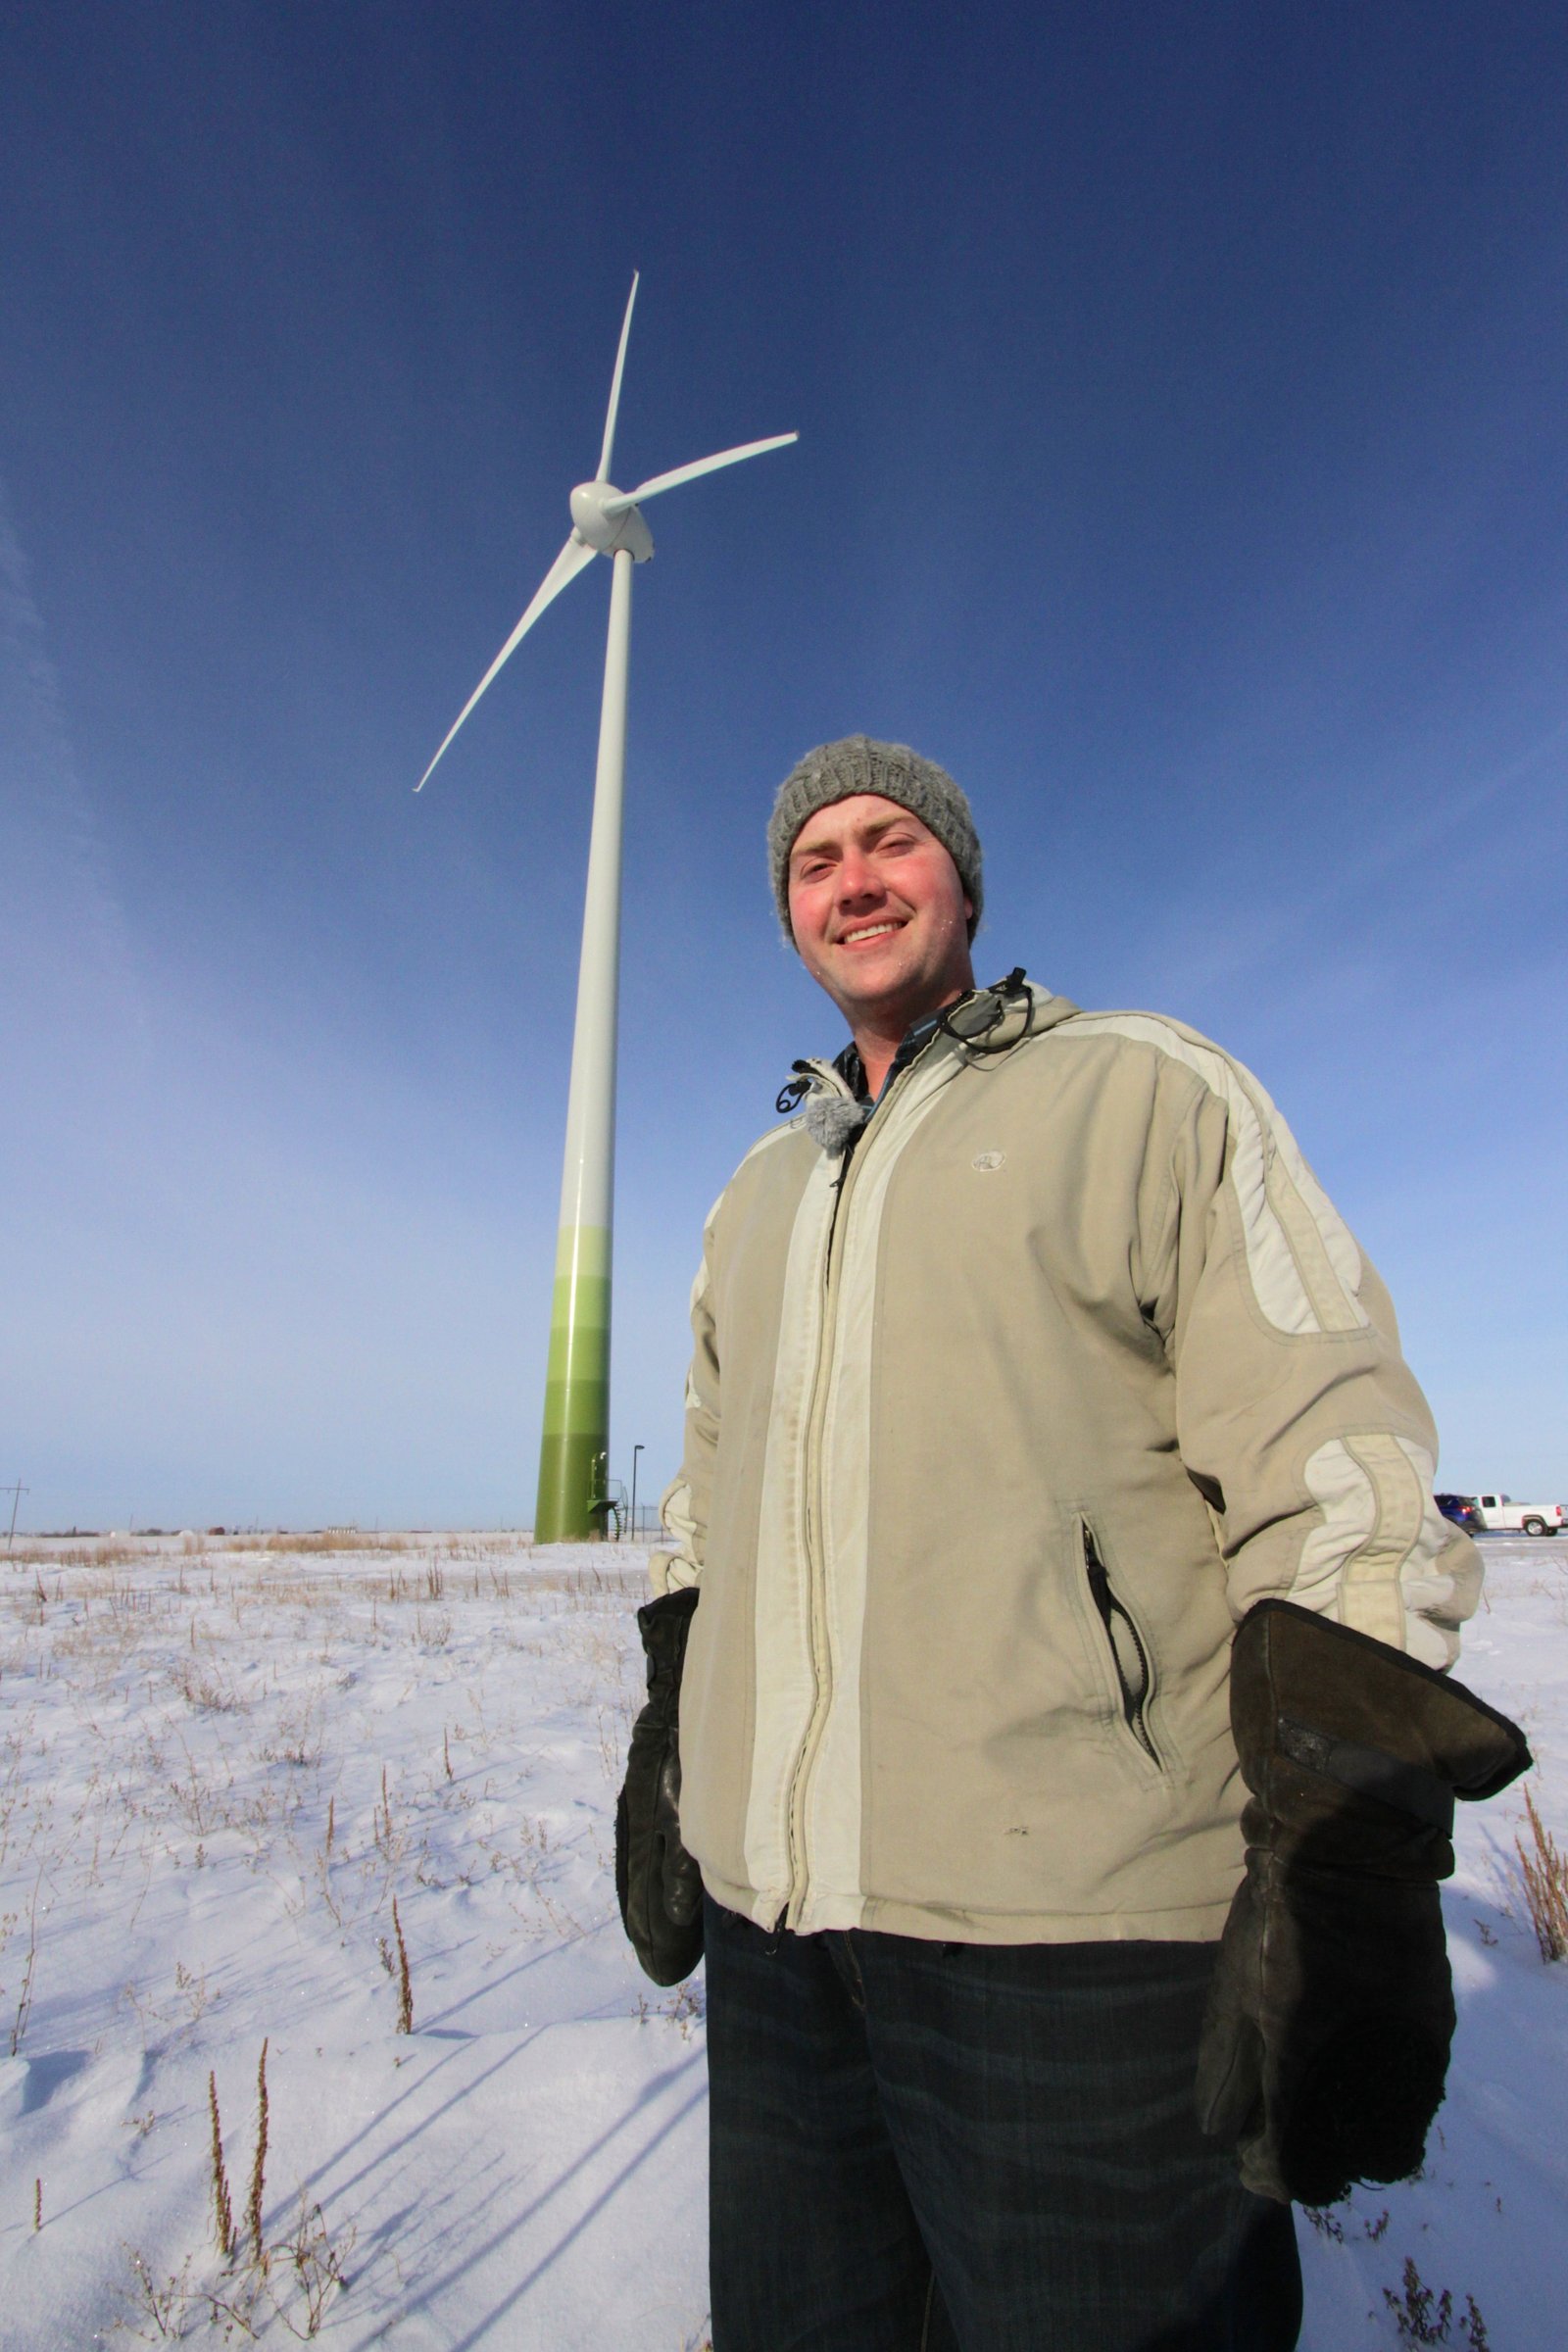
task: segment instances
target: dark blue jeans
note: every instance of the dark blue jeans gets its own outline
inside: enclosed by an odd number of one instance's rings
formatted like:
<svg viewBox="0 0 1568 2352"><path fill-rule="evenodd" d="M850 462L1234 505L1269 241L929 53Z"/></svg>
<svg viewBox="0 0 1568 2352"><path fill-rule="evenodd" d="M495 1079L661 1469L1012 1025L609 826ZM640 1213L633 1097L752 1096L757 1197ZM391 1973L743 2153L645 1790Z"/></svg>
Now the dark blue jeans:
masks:
<svg viewBox="0 0 1568 2352"><path fill-rule="evenodd" d="M1291 2211L1241 2188L1232 2152L1200 2135L1192 2106L1196 2051L1215 1946L1173 1943L974 1946L858 1932L801 1936L763 1932L709 1900L706 1905L711 2168L711 2304L714 2352L1289 2352L1298 2340L1302 2297Z"/></svg>

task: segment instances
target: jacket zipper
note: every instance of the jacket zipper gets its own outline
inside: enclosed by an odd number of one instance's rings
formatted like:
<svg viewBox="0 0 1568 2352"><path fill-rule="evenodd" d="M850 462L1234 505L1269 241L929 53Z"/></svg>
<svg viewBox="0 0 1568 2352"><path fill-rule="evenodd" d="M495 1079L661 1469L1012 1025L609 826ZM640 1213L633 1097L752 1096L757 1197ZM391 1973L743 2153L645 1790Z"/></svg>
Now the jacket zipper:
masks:
<svg viewBox="0 0 1568 2352"><path fill-rule="evenodd" d="M826 1416L827 1380L824 1371L832 1346L836 1305L838 1259L835 1244L848 1194L864 1153L870 1123L853 1142L835 1183L824 1254L822 1321L807 1423L804 1542L809 1586L808 1626L815 1699L796 1766L788 1802L789 1895L782 1925L795 1930L804 1912L808 1874L805 1864L805 1817L808 1783L830 1708L831 1687L827 1672L825 1583L818 1550L822 1520L820 1470L822 1431ZM923 1059L929 1039L875 1104L878 1116L908 1072Z"/></svg>
<svg viewBox="0 0 1568 2352"><path fill-rule="evenodd" d="M1160 1759L1148 1727L1145 1713L1152 1693L1152 1675L1148 1650L1133 1617L1114 1592L1088 1520L1081 1522L1084 1563L1093 1599L1104 1629L1121 1694L1123 1715L1131 1732L1152 1764L1160 1767ZM1130 1673L1127 1652L1130 1645L1132 1668Z"/></svg>
<svg viewBox="0 0 1568 2352"><path fill-rule="evenodd" d="M784 1925L794 1930L803 1914L807 1883L805 1863L805 1820L807 1786L831 1704L831 1686L828 1673L824 1580L819 1559L821 1517L820 1446L826 1406L825 1357L829 1354L836 1299L836 1235L854 1160L853 1154L834 1182L823 1262L821 1324L807 1422L803 1543L808 1581L808 1637L813 1684L813 1705L796 1764L788 1801L788 1850L790 1881Z"/></svg>

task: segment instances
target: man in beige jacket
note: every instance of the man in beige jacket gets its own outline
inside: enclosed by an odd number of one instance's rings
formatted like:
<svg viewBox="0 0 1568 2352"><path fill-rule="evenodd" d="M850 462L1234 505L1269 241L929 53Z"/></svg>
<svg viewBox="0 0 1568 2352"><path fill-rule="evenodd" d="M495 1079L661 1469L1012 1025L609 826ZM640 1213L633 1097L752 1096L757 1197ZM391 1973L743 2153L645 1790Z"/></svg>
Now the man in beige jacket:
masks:
<svg viewBox="0 0 1568 2352"><path fill-rule="evenodd" d="M1388 2162L1410 2169L1441 2088L1451 2009L1436 1909L1443 1807L1495 1780L1502 1737L1456 1765L1446 1670L1479 1589L1475 1548L1432 1505L1435 1439L1383 1289L1257 1082L1203 1037L1151 1014L1090 1014L1013 974L976 990L969 952L982 902L981 852L966 799L946 772L905 748L855 737L808 754L779 791L768 839L785 931L852 1032L835 1060L797 1063L776 1127L747 1156L710 1217L694 1302L685 1463L664 1503L679 1548L659 1558L644 1623L651 1676L617 1826L621 1905L645 1967L671 1983L708 1953L714 2352L1073 2347L1073 2352L1289 2352L1300 2321L1289 2197ZM1287 1850L1276 1812L1240 1826L1289 1722L1324 1801ZM1343 1892L1341 1816L1358 1806L1348 1926L1331 1904L1286 1935L1277 1924L1318 1863ZM1231 1643L1245 1627L1260 1751L1238 1758ZM1329 1982L1308 1946L1321 1920L1341 1989L1303 2038L1296 1976ZM1341 2130L1371 2047L1391 2083L1387 2113ZM1293 1953L1289 2033L1262 1950ZM1368 1869L1401 1887L1363 1936Z"/></svg>

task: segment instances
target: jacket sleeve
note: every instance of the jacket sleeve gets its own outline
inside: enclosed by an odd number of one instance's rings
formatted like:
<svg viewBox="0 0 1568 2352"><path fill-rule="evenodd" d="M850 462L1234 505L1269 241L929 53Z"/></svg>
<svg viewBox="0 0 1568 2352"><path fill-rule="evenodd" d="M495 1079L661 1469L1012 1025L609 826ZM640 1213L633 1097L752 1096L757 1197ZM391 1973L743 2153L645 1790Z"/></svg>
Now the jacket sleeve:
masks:
<svg viewBox="0 0 1568 2352"><path fill-rule="evenodd" d="M1394 1309L1383 1285L1311 1173L1283 1118L1250 1073L1188 1032L1176 1054L1196 1079L1177 1115L1159 1230L1150 1253L1153 1316L1176 1373L1178 1442L1186 1468L1209 1505L1227 1569L1232 1609L1238 1621L1262 1597L1283 1596L1441 1668L1458 1655L1458 1627L1474 1611L1481 1585L1480 1555L1468 1538L1439 1515L1432 1496L1438 1444L1426 1400L1401 1356Z"/></svg>
<svg viewBox="0 0 1568 2352"><path fill-rule="evenodd" d="M680 1470L661 1498L663 1524L676 1541L676 1548L656 1553L650 1558L650 1575L656 1594L699 1585L702 1575L719 1424L719 1371L712 1301L711 1273L712 1225L716 1207L708 1220L703 1260L691 1294L691 1323L694 1347L686 1383L684 1453Z"/></svg>

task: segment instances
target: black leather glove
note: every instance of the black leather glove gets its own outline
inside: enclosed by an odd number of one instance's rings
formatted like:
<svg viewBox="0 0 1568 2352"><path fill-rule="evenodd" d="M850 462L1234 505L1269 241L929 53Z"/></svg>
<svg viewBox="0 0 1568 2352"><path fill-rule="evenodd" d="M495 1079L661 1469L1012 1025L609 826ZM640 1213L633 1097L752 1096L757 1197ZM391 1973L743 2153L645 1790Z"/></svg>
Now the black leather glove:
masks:
<svg viewBox="0 0 1568 2352"><path fill-rule="evenodd" d="M1284 1600L1265 1600L1250 1613L1236 1636L1231 1660L1231 1721L1250 1799L1242 1816L1248 1864L1225 1929L1200 2053L1197 2105L1205 2132L1238 2140L1243 2183L1280 2201L1332 2204L1357 2180L1392 2182L1417 2170L1444 2089L1455 2012L1437 1883L1451 1874L1453 1799L1494 1795L1532 1762L1520 1729L1458 1683L1379 1642Z"/></svg>
<svg viewBox="0 0 1568 2352"><path fill-rule="evenodd" d="M685 1646L699 1596L696 1587L665 1593L637 1611L647 1660L649 1696L632 1731L625 1781L617 1803L615 1840L616 1888L623 1924L644 1972L659 1985L673 1985L692 1972L703 1954L702 1883L698 1868L681 1843L678 1816L681 1779L678 1743L678 1700Z"/></svg>

